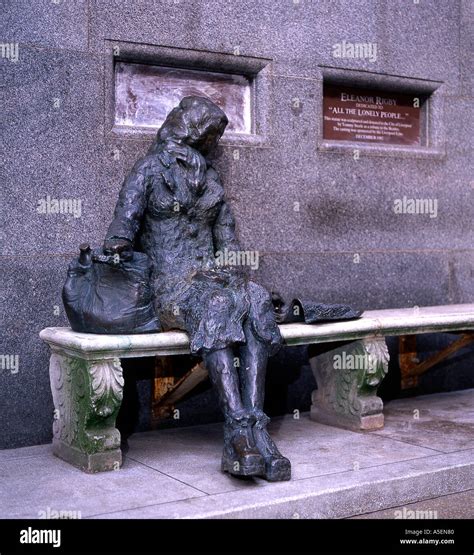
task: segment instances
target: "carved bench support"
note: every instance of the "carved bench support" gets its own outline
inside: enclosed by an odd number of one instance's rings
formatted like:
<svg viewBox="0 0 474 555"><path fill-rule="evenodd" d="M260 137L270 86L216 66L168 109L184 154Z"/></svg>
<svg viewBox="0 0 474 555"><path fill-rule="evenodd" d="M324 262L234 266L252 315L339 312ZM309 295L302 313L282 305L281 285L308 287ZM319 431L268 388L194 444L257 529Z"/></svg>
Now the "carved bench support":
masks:
<svg viewBox="0 0 474 555"><path fill-rule="evenodd" d="M50 357L50 379L55 409L53 428L53 451L55 455L87 472L96 472L119 469L122 462L122 456L120 448L120 434L114 425L123 397L123 379L122 370L119 358L88 360L67 354L56 350Z"/></svg>
<svg viewBox="0 0 474 555"><path fill-rule="evenodd" d="M352 342L339 344L334 349L334 344L312 345L309 350L311 366L319 389L312 392L311 419L326 424L354 430L372 430L384 428L383 402L377 395L377 389L388 370L389 355L384 337L371 337Z"/></svg>

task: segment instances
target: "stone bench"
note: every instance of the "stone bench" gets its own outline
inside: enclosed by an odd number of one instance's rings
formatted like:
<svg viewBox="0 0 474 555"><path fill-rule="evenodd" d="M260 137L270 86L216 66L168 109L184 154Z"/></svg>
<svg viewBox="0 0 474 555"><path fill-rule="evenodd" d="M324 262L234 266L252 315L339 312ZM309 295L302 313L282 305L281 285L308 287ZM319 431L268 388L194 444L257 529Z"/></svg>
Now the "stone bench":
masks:
<svg viewBox="0 0 474 555"><path fill-rule="evenodd" d="M177 331L138 335L101 335L77 333L68 328L46 328L40 332L40 337L51 347L50 378L55 409L53 429L53 454L88 472L117 469L121 466L120 434L114 425L122 400L124 384L120 358L167 356L190 353L187 333ZM360 319L312 325L300 323L282 324L280 330L287 346L309 345L310 362L318 387L312 394L311 418L322 423L357 430L371 430L383 427L383 402L377 395L377 388L387 372L389 357L385 337L434 332L455 332L474 329L474 304L371 311L366 311Z"/></svg>

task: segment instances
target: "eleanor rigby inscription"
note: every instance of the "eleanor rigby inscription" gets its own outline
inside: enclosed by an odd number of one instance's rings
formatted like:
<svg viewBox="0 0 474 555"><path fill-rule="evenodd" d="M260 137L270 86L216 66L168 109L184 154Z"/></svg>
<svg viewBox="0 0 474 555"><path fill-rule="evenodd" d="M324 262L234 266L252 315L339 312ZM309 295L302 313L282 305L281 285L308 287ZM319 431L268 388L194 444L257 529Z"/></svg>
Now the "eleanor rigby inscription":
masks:
<svg viewBox="0 0 474 555"><path fill-rule="evenodd" d="M323 88L323 139L333 140L406 145L415 146L420 145L420 116L423 99L411 94L389 93L364 89L360 89L343 86L328 85Z"/></svg>

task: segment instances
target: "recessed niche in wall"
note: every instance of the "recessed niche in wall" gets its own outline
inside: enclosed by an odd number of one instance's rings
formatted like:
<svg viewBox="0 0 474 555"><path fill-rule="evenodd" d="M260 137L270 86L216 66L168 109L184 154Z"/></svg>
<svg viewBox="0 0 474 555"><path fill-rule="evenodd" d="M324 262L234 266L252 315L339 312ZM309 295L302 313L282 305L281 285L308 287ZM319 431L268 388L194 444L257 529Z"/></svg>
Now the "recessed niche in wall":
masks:
<svg viewBox="0 0 474 555"><path fill-rule="evenodd" d="M104 73L104 133L118 140L148 140L155 135L168 112L177 105L182 97L191 94L200 94L208 97L219 105L229 117L229 124L220 142L221 146L243 146L266 147L270 144L272 68L271 59L228 53L214 52L111 40L105 40Z"/></svg>
<svg viewBox="0 0 474 555"><path fill-rule="evenodd" d="M442 158L445 154L442 82L430 80L380 74L370 72L328 67L322 67L321 94L321 113L319 131L318 149L322 151L346 153L352 154L355 150L363 155Z"/></svg>
<svg viewBox="0 0 474 555"><path fill-rule="evenodd" d="M358 141L367 143L418 146L422 144L421 128L422 111L425 100L424 96L412 94L404 94L390 90L386 91L381 90L350 87L346 85L333 85L325 84L323 88L323 138L328 140L345 141Z"/></svg>
<svg viewBox="0 0 474 555"><path fill-rule="evenodd" d="M251 79L242 75L157 66L137 63L117 62L115 66L115 126L134 127L159 128L168 113L186 96L195 95L207 97L223 109L229 118L229 122L226 132L250 134L252 130L251 111Z"/></svg>

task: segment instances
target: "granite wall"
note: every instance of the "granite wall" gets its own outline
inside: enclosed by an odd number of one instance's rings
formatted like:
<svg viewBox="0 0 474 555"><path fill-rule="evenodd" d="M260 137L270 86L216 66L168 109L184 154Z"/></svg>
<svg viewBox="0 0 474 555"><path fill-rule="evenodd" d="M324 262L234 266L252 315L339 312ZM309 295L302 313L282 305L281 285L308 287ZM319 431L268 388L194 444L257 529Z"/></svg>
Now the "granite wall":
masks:
<svg viewBox="0 0 474 555"><path fill-rule="evenodd" d="M235 0L3 0L1 23L2 112L5 165L2 170L1 205L1 354L14 356L19 365L0 369L0 447L14 447L50 441L53 408L48 379L48 351L37 336L42 327L67 325L60 294L67 264L83 240L99 246L105 233L122 180L137 158L149 148L149 136L115 133L110 118L114 47L139 61L223 68L258 74L257 137L224 141L216 160L236 219L242 247L260 251L259 280L285 296L309 296L328 301L343 301L367 308L473 302L473 73L472 53L474 6L471 0L358 0ZM432 124L436 148L391 153L361 148L359 157L350 149L326 150L321 140L322 79L331 74L368 83L383 80L436 89L437 106ZM312 384L303 358L283 354L272 364L270 384L274 384L275 412L306 407ZM472 351L458 355L456 364L446 364L439 387L472 387ZM438 199L438 217L393 213L393 201L401 197ZM333 58L333 45L342 41L377 43L377 60ZM188 405L187 422L198 421L201 413L217 414L205 390ZM52 213L38 208L54 199L76 200L76 213ZM147 399L147 386L142 383L140 399ZM433 349L438 338L426 344L426 351Z"/></svg>

